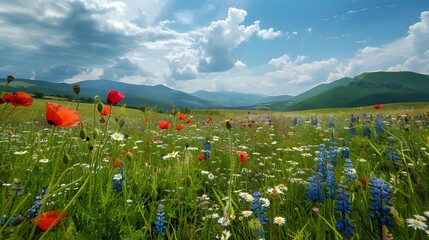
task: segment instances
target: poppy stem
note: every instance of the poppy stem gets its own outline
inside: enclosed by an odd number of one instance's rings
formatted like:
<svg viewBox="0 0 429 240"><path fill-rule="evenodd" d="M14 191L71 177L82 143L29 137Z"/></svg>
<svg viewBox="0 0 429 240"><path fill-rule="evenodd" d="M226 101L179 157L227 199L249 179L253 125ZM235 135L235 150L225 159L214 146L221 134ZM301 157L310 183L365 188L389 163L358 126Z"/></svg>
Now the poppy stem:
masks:
<svg viewBox="0 0 429 240"><path fill-rule="evenodd" d="M5 111L7 107L6 105L5 108L3 110L1 115L0 116L0 121L1 121L7 118L16 108L15 106L11 111L10 111L6 114L7 115L3 117Z"/></svg>
<svg viewBox="0 0 429 240"><path fill-rule="evenodd" d="M78 110L80 102L80 94L77 94L77 101L76 112Z"/></svg>

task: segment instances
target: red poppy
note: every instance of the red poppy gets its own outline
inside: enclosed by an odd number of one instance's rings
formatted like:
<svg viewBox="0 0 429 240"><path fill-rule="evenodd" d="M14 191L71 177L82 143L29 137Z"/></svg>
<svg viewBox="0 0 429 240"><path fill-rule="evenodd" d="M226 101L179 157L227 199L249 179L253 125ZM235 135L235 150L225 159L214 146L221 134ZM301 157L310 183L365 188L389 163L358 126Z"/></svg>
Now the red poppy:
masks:
<svg viewBox="0 0 429 240"><path fill-rule="evenodd" d="M103 110L99 113L103 116L105 116L110 115L111 111L110 107L105 105L104 104Z"/></svg>
<svg viewBox="0 0 429 240"><path fill-rule="evenodd" d="M33 220L42 231L46 231L50 228L52 227L56 227L60 224L62 219L64 219L67 215L67 211L59 210L54 210L56 211L51 211L42 213L41 215L33 218Z"/></svg>
<svg viewBox="0 0 429 240"><path fill-rule="evenodd" d="M180 120L184 120L186 117L186 115L181 113L179 115L178 113L178 117Z"/></svg>
<svg viewBox="0 0 429 240"><path fill-rule="evenodd" d="M200 161L204 160L204 155L200 155L198 158L199 162Z"/></svg>
<svg viewBox="0 0 429 240"><path fill-rule="evenodd" d="M80 125L80 116L78 112L76 110L57 104L46 102L46 119L47 123L55 126L56 127L72 127Z"/></svg>
<svg viewBox="0 0 429 240"><path fill-rule="evenodd" d="M122 100L125 96L125 95L115 90L110 90L108 94L106 99L106 103L109 104L115 105Z"/></svg>
<svg viewBox="0 0 429 240"><path fill-rule="evenodd" d="M381 105L379 104L375 104L374 107L376 109L380 109L381 107Z"/></svg>
<svg viewBox="0 0 429 240"><path fill-rule="evenodd" d="M240 160L241 163L245 163L246 161L246 159L248 156L247 152L238 151L237 153L240 159Z"/></svg>
<svg viewBox="0 0 429 240"><path fill-rule="evenodd" d="M170 127L170 123L166 121L162 120L159 120L158 123L158 127L159 125L160 129L169 129Z"/></svg>
<svg viewBox="0 0 429 240"><path fill-rule="evenodd" d="M123 163L123 161L118 158L115 158L114 168L116 168L120 167Z"/></svg>
<svg viewBox="0 0 429 240"><path fill-rule="evenodd" d="M189 119L188 120L187 119L185 123L187 124L190 124L191 122L191 120Z"/></svg>
<svg viewBox="0 0 429 240"><path fill-rule="evenodd" d="M205 121L207 123L211 123L212 122L212 118L210 118Z"/></svg>
<svg viewBox="0 0 429 240"><path fill-rule="evenodd" d="M28 94L24 92L16 92L13 96L12 101L11 99L11 104L16 107L21 106L27 107L28 106L32 105L33 101L32 97Z"/></svg>
<svg viewBox="0 0 429 240"><path fill-rule="evenodd" d="M183 125L179 124L176 126L177 131L178 130L182 130L184 128Z"/></svg>
<svg viewBox="0 0 429 240"><path fill-rule="evenodd" d="M249 122L248 125L248 127L252 127L252 122Z"/></svg>
<svg viewBox="0 0 429 240"><path fill-rule="evenodd" d="M4 102L9 103L11 102L13 98L13 94L4 94L3 97Z"/></svg>

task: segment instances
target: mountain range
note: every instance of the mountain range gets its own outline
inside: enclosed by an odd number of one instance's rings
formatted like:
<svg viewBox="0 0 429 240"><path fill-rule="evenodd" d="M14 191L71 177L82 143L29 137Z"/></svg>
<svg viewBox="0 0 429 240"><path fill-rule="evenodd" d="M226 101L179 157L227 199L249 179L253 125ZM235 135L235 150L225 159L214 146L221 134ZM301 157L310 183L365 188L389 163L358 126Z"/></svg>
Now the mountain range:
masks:
<svg viewBox="0 0 429 240"><path fill-rule="evenodd" d="M90 98L98 95L102 100L106 97L108 90L112 89L123 92L126 96L122 102L132 107L154 107L161 110L170 110L174 104L177 108L211 109L215 108L234 109L253 109L257 108L278 111L302 110L319 108L352 107L370 105L377 103L414 102L429 102L429 76L413 72L372 72L370 73L363 73L353 78L343 78L333 82L319 85L307 91L296 96L283 95L279 96L269 96L258 94L250 94L225 91L216 92L200 91L192 93L187 93L175 90L162 85L149 86L145 85L137 85L112 81L104 79L82 81L77 83L81 88L81 98ZM8 92L23 91L31 93L41 92L45 95L67 96L72 98L76 97L71 87L76 84L55 83L37 80L21 79L15 79L7 88ZM5 82L4 77L1 82Z"/></svg>

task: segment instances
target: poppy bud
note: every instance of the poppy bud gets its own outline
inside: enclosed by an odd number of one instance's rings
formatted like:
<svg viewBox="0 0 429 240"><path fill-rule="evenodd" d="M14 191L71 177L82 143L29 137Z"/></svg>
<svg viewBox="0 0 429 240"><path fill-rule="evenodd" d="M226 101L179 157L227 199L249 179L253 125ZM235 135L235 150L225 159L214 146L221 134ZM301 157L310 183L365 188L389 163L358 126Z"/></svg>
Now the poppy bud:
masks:
<svg viewBox="0 0 429 240"><path fill-rule="evenodd" d="M133 161L133 154L131 152L127 152L125 155L126 159L131 161L132 159Z"/></svg>
<svg viewBox="0 0 429 240"><path fill-rule="evenodd" d="M79 134L81 139L86 139L87 137L87 133L86 129L82 128L81 129Z"/></svg>
<svg viewBox="0 0 429 240"><path fill-rule="evenodd" d="M94 98L94 103L96 103L100 102L100 99L98 95L97 94Z"/></svg>
<svg viewBox="0 0 429 240"><path fill-rule="evenodd" d="M88 141L87 144L89 150L92 151L94 149L94 145L92 141Z"/></svg>
<svg viewBox="0 0 429 240"><path fill-rule="evenodd" d="M98 138L99 134L99 130L96 128L95 127L92 133L93 138L96 139Z"/></svg>
<svg viewBox="0 0 429 240"><path fill-rule="evenodd" d="M14 77L10 75L8 76L7 77L7 83L9 83L13 81L14 79Z"/></svg>
<svg viewBox="0 0 429 240"><path fill-rule="evenodd" d="M65 153L63 156L63 160L62 158L63 162L63 163L67 165L70 160L71 159L69 154Z"/></svg>
<svg viewBox="0 0 429 240"><path fill-rule="evenodd" d="M119 120L119 127L122 128L125 124L125 120L124 122L121 118L121 120Z"/></svg>
<svg viewBox="0 0 429 240"><path fill-rule="evenodd" d="M104 108L104 106L102 102L98 102L97 104L97 108L98 112L102 112Z"/></svg>
<svg viewBox="0 0 429 240"><path fill-rule="evenodd" d="M73 88L73 91L77 94L81 93L80 92L80 86L79 85L75 85L71 88Z"/></svg>
<svg viewBox="0 0 429 240"><path fill-rule="evenodd" d="M231 129L232 127L231 123L229 122L231 121L226 121L225 124L227 129Z"/></svg>

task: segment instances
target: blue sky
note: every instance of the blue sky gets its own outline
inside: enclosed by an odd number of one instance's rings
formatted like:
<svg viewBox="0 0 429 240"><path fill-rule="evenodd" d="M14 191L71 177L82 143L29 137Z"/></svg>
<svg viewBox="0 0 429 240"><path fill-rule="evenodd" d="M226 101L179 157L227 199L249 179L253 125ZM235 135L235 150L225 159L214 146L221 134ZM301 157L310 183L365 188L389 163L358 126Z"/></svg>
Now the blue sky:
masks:
<svg viewBox="0 0 429 240"><path fill-rule="evenodd" d="M413 71L429 75L429 0L328 0L324 1L308 0L211 0L186 0L182 1L162 0L153 1L145 0L47 0L41 1L15 0L0 2L0 76L12 75L16 77L50 81L72 83L84 80L107 79L129 83L151 85L162 84L177 90L192 92L199 90L216 91L233 91L271 95L296 95L321 83L329 82L345 77L353 77L367 71Z"/></svg>

